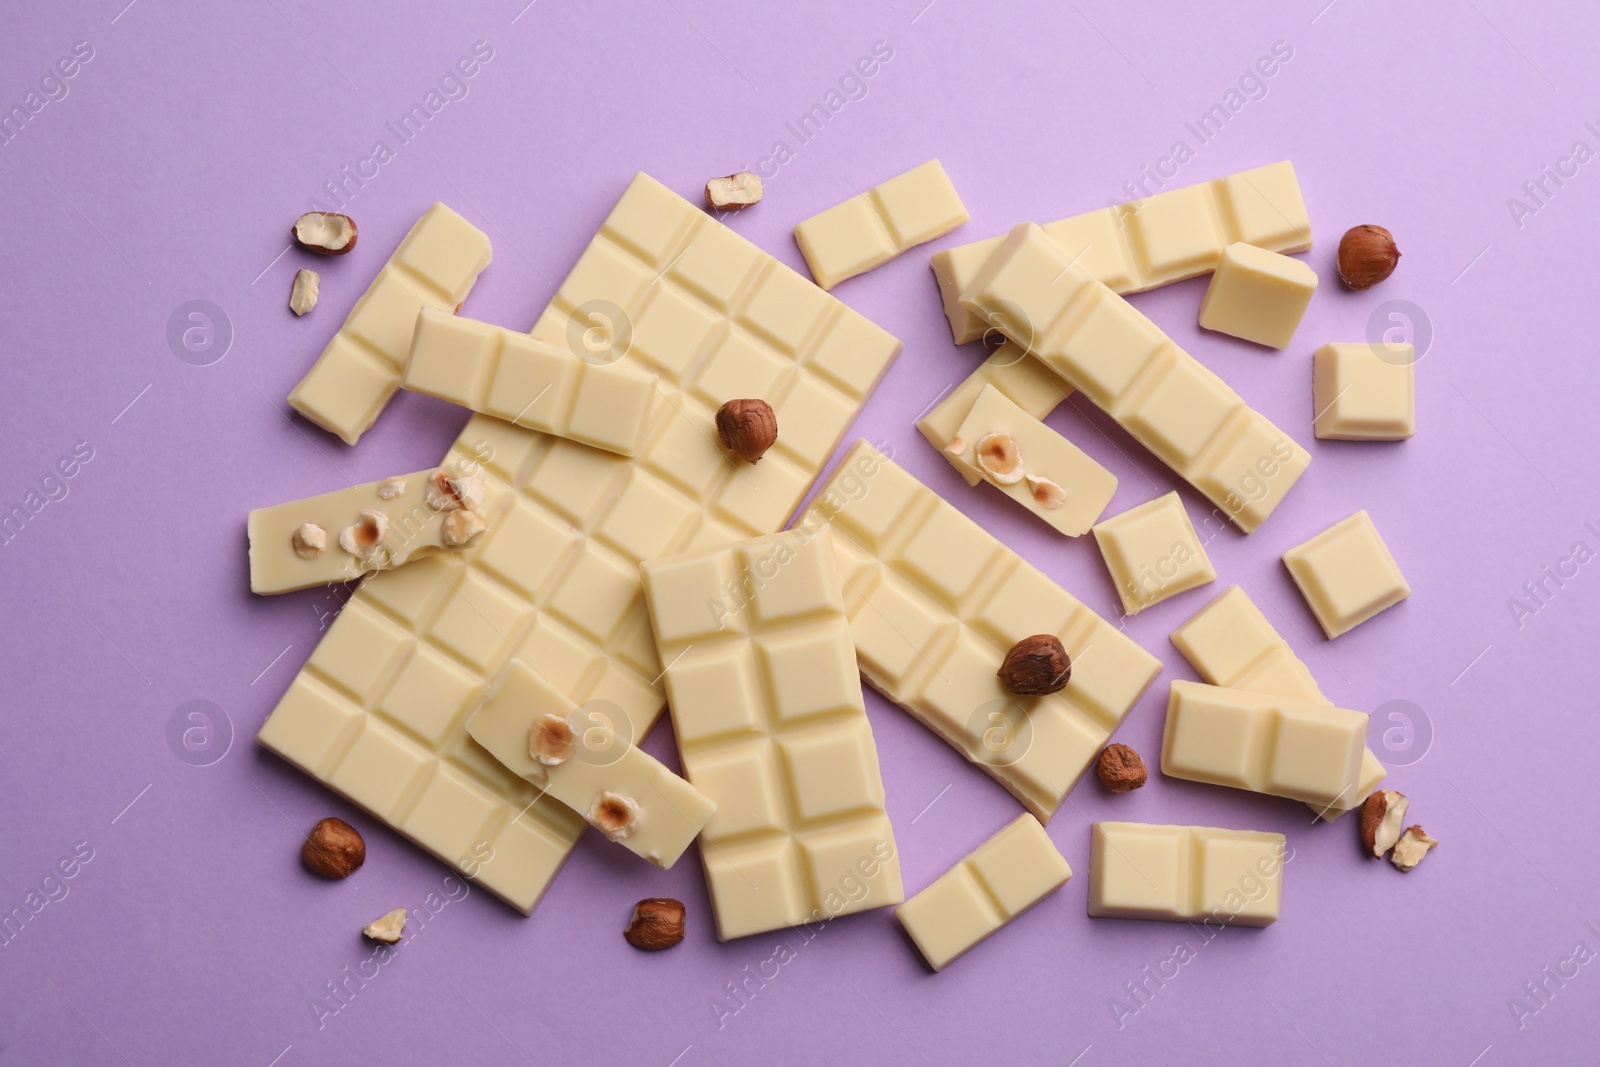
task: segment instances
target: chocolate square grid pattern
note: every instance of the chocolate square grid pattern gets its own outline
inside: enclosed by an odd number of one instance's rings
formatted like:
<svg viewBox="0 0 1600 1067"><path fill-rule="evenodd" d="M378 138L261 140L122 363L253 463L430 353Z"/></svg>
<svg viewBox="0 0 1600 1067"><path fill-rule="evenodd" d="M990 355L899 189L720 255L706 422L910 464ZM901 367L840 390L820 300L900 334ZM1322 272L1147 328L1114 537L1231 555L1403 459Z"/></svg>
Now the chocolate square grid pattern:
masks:
<svg viewBox="0 0 1600 1067"><path fill-rule="evenodd" d="M541 319L539 336L566 344L569 315L603 300L621 358L658 375L658 389L642 451L632 460L482 416L470 420L452 454L482 461L486 477L517 493L513 505L478 544L373 578L359 589L261 731L259 741L376 815L445 862L475 871L478 885L531 912L583 829L581 819L507 770L469 739L462 721L506 662L517 654L575 703L611 700L641 739L661 711L660 669L641 591L638 562L661 554L722 545L781 526L901 347L897 340L642 173L634 179ZM770 396L781 424L792 427L758 465L735 465L718 447L711 417L724 398ZM580 314L573 328L583 335L593 322Z"/></svg>

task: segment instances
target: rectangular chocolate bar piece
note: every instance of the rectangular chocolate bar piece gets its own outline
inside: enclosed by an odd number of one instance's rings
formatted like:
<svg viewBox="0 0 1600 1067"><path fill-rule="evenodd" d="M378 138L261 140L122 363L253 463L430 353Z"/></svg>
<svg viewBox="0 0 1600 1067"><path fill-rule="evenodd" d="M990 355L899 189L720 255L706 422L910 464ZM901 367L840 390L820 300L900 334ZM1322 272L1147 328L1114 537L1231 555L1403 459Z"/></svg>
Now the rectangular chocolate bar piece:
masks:
<svg viewBox="0 0 1600 1067"><path fill-rule="evenodd" d="M1163 738L1161 765L1164 775L1285 797L1319 805L1338 803L1354 795L1361 767L1368 715L1317 703L1179 680L1172 683Z"/></svg>
<svg viewBox="0 0 1600 1067"><path fill-rule="evenodd" d="M609 701L595 700L578 707L523 660L513 660L493 684L483 704L465 721L468 735L507 768L572 809L603 834L661 868L670 868L713 815L717 805L630 741L625 732L631 728L629 717Z"/></svg>
<svg viewBox="0 0 1600 1067"><path fill-rule="evenodd" d="M1177 921L1256 927L1268 926L1278 918L1281 906L1283 866L1292 857L1283 834L1207 827L1144 824L1128 822L1096 822L1091 829L1088 913L1091 917Z"/></svg>
<svg viewBox="0 0 1600 1067"><path fill-rule="evenodd" d="M1253 531L1279 504L1310 462L1309 454L1118 295L1076 266L1064 249L1033 224L1023 224L1006 238L962 297L963 304L986 318L1086 395L1222 510L1243 532Z"/></svg>
<svg viewBox="0 0 1600 1067"><path fill-rule="evenodd" d="M897 908L895 914L934 971L940 971L1069 881L1072 871L1036 818L1025 812L927 887Z"/></svg>
<svg viewBox="0 0 1600 1067"><path fill-rule="evenodd" d="M827 290L845 280L880 266L912 247L937 238L967 221L969 216L940 162L935 158L805 220L795 227L795 238L818 285Z"/></svg>
<svg viewBox="0 0 1600 1067"><path fill-rule="evenodd" d="M1071 387L1013 342L1007 340L965 379L949 390L916 424L918 430L935 449L943 453L955 436L981 391L991 385L1024 412L1036 419L1043 419L1072 393ZM971 486L981 480L979 475L945 455Z"/></svg>
<svg viewBox="0 0 1600 1067"><path fill-rule="evenodd" d="M522 333L463 318L426 306L419 315L402 386L524 427L573 440L624 456L634 455L650 422L649 415L655 392L656 377L615 358L615 352L597 356L575 353L567 344L551 344Z"/></svg>
<svg viewBox="0 0 1600 1067"><path fill-rule="evenodd" d="M291 391L288 402L306 418L353 445L377 417L399 385L406 364L418 312L426 305L453 311L460 306L492 256L488 237L442 203L435 203L410 230L305 377Z"/></svg>
<svg viewBox="0 0 1600 1067"><path fill-rule="evenodd" d="M857 656L866 680L988 773L1043 822L1047 822L1159 670L1159 661L865 441L858 441L794 525L797 533L832 527ZM996 674L1013 644L1038 633L1057 635L1072 660L1071 677L1063 691L1040 697L1020 697L1004 689Z"/></svg>
<svg viewBox="0 0 1600 1067"><path fill-rule="evenodd" d="M720 941L901 902L903 891L873 735L868 721L830 533L826 527L806 534L793 531L737 543L733 546L646 561L641 569L683 766L690 781L718 806L705 830L701 852ZM860 877L862 863L876 868L872 878Z"/></svg>
<svg viewBox="0 0 1600 1067"><path fill-rule="evenodd" d="M1306 251L1312 247L1311 224L1291 161L1280 162L1043 224L1044 231L1067 250L1085 273L1122 295L1149 290L1214 270L1226 246L1238 241L1281 254ZM1003 235L938 251L930 259L956 344L977 340L985 330L984 322L961 305L960 297L1004 239Z"/></svg>

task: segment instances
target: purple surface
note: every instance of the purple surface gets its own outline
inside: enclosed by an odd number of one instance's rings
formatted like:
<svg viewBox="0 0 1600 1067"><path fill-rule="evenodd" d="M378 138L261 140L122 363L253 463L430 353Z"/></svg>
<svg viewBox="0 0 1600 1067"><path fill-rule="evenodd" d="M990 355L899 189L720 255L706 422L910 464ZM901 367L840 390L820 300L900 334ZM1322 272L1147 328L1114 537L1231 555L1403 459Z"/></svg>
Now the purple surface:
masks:
<svg viewBox="0 0 1600 1067"><path fill-rule="evenodd" d="M1593 14L1577 4L1310 2L1132 8L1114 3L753 5L666 3L244 4L102 1L12 8L0 46L0 106L9 113L81 41L93 52L1 149L1 508L40 506L0 549L5 706L0 745L0 914L22 909L0 948L0 1064L617 1062L1150 1063L1202 1062L1499 1064L1588 1060L1599 1036L1594 833L1599 536L1593 323L1596 209ZM1135 298L1135 304L1312 451L1315 462L1283 507L1249 539L1225 529L1207 544L1222 581L1144 612L1125 628L1167 666L1117 736L1155 758L1168 681L1191 676L1166 635L1228 582L1245 585L1339 704L1374 713L1371 741L1441 847L1409 877L1358 855L1352 822L1312 827L1302 805L1165 779L1115 799L1086 781L1048 828L1077 874L1065 889L940 976L929 974L887 911L834 921L813 938L778 933L717 945L697 861L660 873L590 834L531 919L522 918L251 742L339 600L319 590L263 601L246 592L246 509L434 463L464 418L444 403L403 394L354 450L287 414L284 398L411 220L440 198L491 234L496 256L465 312L526 328L637 168L692 198L705 178L785 154L764 203L730 224L797 268L793 223L931 156L941 157L974 217L965 228L837 290L907 346L852 433L890 441L904 464L1109 618L1115 595L1091 540L1065 542L986 487L969 490L911 428L916 416L979 357L951 345L924 257L935 248L1103 205L1183 139L1194 150L1176 184L1293 158L1317 229L1320 290L1294 346L1279 354L1196 329L1203 278ZM1088 820L1103 818L1215 824L1285 831L1294 846L1279 923L1206 940L1190 926L1086 919ZM917 891L1017 812L1015 801L905 714L868 694L908 892ZM1324 340L1360 340L1393 300L1433 339L1418 367L1418 437L1398 446L1313 441L1309 353ZM1365 506L1414 586L1413 598L1332 644L1323 640L1277 554ZM383 140L393 154L352 196L361 246L339 261L281 253L291 218ZM1178 487L1197 521L1207 507L1078 397L1049 420L1122 478L1113 512ZM1342 291L1329 258L1344 228L1367 221L1391 227L1405 255L1395 278L1367 294ZM294 861L302 832L328 813L350 817L368 836L370 860L348 883L319 883ZM692 937L669 954L639 955L617 935L643 895L685 899ZM430 898L449 902L363 985L361 923ZM167 324L192 299L219 306L232 343L207 367L175 359ZM494 55L408 144L388 128L482 40ZM168 724L196 699L224 708L203 767L176 758ZM323 305L302 321L284 308L294 268L323 271ZM1187 126L1241 83L1251 98L1204 144ZM804 144L788 126L843 83L839 112ZM1240 82L1276 43L1293 54L1267 80ZM894 53L869 80L846 77L878 41ZM343 980L348 1002L320 1022L312 1000ZM676 766L665 728L647 746ZM43 880L79 849L71 880Z"/></svg>

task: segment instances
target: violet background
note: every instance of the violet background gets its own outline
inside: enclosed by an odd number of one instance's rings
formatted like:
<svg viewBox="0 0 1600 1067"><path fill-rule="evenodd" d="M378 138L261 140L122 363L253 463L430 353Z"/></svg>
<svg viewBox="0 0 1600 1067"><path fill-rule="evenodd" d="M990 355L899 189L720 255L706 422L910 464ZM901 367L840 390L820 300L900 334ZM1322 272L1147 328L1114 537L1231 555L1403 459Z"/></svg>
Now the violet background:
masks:
<svg viewBox="0 0 1600 1067"><path fill-rule="evenodd" d="M1600 162L1587 164L1519 225L1507 202L1581 140L1598 149L1593 9L1491 0L1256 0L1235 4L754 3L481 0L455 4L102 0L9 6L0 45L0 105L9 110L79 40L95 55L1 153L0 512L20 503L82 441L94 457L1 551L0 913L16 907L80 841L94 856L0 953L0 1064L798 1063L1563 1063L1593 1060L1600 975L1574 961L1542 1006L1522 988L1599 938L1594 838L1599 565L1584 565L1519 627L1507 603L1581 542L1600 549L1593 323ZM1313 827L1302 805L1167 779L1120 798L1084 782L1048 828L1077 874L1061 891L940 976L928 973L887 910L834 921L811 941L787 932L716 944L698 862L661 872L589 834L530 920L479 890L449 904L321 1028L309 1001L369 954L358 927L391 907L442 893L451 872L252 742L339 600L320 590L262 600L246 591L245 511L436 462L466 415L432 399L402 394L355 449L290 416L284 399L410 222L441 198L491 235L496 253L464 313L528 327L637 168L693 198L705 179L792 149L760 205L729 224L803 272L790 230L801 218L937 155L974 216L963 229L838 288L837 295L903 339L905 351L851 433L892 443L902 463L1108 618L1116 598L1092 540L1065 541L984 486L969 490L913 430L913 419L981 357L951 344L925 257L934 249L1101 206L1156 160L1281 40L1294 54L1179 174L1174 185L1292 158L1316 227L1319 292L1293 346L1279 354L1196 328L1203 278L1135 297L1133 302L1314 453L1310 472L1256 535L1224 530L1206 545L1222 579L1128 620L1127 631L1167 665L1116 737L1156 757L1168 681L1192 676L1166 635L1230 582L1245 585L1339 704L1375 713L1370 741L1441 847L1408 877L1359 855L1352 821ZM1279 923L1206 941L1188 925L1086 919L1088 821L1104 817L1285 831L1294 846ZM1018 812L1016 802L932 734L868 691L908 894L920 889ZM1311 437L1310 352L1326 340L1361 340L1397 299L1432 343L1417 367L1419 436L1404 444L1330 444ZM1324 641L1277 554L1365 506L1413 585L1412 599L1335 642ZM1048 420L1122 478L1112 513L1178 487L1197 522L1209 508L1115 426L1077 397ZM281 253L291 218L379 139L397 152L350 202L362 240L343 260ZM1394 278L1366 294L1341 290L1330 257L1344 228L1367 221L1391 227L1405 256ZM301 835L324 814L345 815L367 835L369 861L348 883L321 883L295 861ZM196 298L219 305L233 336L223 359L193 367L168 348L168 316ZM637 898L683 898L692 936L671 953L641 955L618 936ZM386 128L481 40L494 57L409 145ZM208 767L177 759L166 726L191 699L221 706L233 740ZM808 144L785 126L824 98L879 41L894 55ZM1182 943L1195 954L1121 1026L1109 1005ZM794 954L721 1028L711 1004L783 944ZM299 321L284 306L296 267L322 271L322 305ZM677 766L667 726L646 747Z"/></svg>

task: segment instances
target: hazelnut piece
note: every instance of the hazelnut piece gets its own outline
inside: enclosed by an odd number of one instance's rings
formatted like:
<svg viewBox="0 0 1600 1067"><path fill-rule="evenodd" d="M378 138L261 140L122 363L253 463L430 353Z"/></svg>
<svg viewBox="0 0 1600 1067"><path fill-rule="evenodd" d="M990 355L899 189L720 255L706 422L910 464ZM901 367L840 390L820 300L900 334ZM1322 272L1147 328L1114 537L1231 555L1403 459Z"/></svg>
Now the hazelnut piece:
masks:
<svg viewBox="0 0 1600 1067"><path fill-rule="evenodd" d="M407 911L403 906L392 910L362 928L362 935L371 940L386 944L394 944L400 941L407 917Z"/></svg>
<svg viewBox="0 0 1600 1067"><path fill-rule="evenodd" d="M950 439L945 449L946 453L953 457L959 457L967 450L968 443L965 437L958 435Z"/></svg>
<svg viewBox="0 0 1600 1067"><path fill-rule="evenodd" d="M343 529L339 536L339 544L342 549L363 561L369 560L378 553L381 543L388 533L389 519L384 512L372 509L362 509L356 523Z"/></svg>
<svg viewBox="0 0 1600 1067"><path fill-rule="evenodd" d="M646 951L661 951L672 947L683 941L685 934L685 907L679 900L668 898L648 898L638 901L623 937L634 947Z"/></svg>
<svg viewBox="0 0 1600 1067"><path fill-rule="evenodd" d="M1391 862L1395 868L1403 872L1410 872L1420 863L1427 853L1438 845L1437 840L1428 835L1420 825L1413 825L1405 830L1395 845L1390 856Z"/></svg>
<svg viewBox="0 0 1600 1067"><path fill-rule="evenodd" d="M542 716L534 722L528 733L528 750L530 757L539 763L548 766L557 766L570 758L576 748L577 736L568 719L558 714L550 713Z"/></svg>
<svg viewBox="0 0 1600 1067"><path fill-rule="evenodd" d="M714 417L718 434L724 447L748 462L755 464L775 442L778 430L775 414L767 402L760 399L736 399L725 402Z"/></svg>
<svg viewBox="0 0 1600 1067"><path fill-rule="evenodd" d="M479 477L462 473L458 468L442 467L430 474L426 489L426 503L433 511L442 512L460 509L475 510L482 505L484 497L483 481Z"/></svg>
<svg viewBox="0 0 1600 1067"><path fill-rule="evenodd" d="M348 215L311 211L299 216L293 226L291 233L295 244L305 250L319 255L334 256L346 254L356 246L358 236L356 223Z"/></svg>
<svg viewBox="0 0 1600 1067"><path fill-rule="evenodd" d="M1028 637L1016 643L1007 653L998 674L1003 685L1012 693L1024 696L1042 696L1057 692L1064 688L1070 679L1071 669L1070 659L1059 639L1052 635L1041 634Z"/></svg>
<svg viewBox="0 0 1600 1067"><path fill-rule="evenodd" d="M976 446L975 459L976 465L999 485L1010 485L1022 480L1024 473L1019 448L1011 436L1001 433L990 433L979 439Z"/></svg>
<svg viewBox="0 0 1600 1067"><path fill-rule="evenodd" d="M313 310L318 301L320 288L320 277L316 272L308 269L301 269L296 272L292 284L289 308L297 316L303 316Z"/></svg>
<svg viewBox="0 0 1600 1067"><path fill-rule="evenodd" d="M1122 793L1145 786L1148 779L1147 767L1142 758L1135 750L1124 744L1114 743L1109 745L1100 753L1095 766L1096 775L1105 787L1113 793Z"/></svg>
<svg viewBox="0 0 1600 1067"><path fill-rule="evenodd" d="M402 477L389 477L378 484L376 492L379 499L386 500L394 499L405 492L407 483Z"/></svg>
<svg viewBox="0 0 1600 1067"><path fill-rule="evenodd" d="M365 842L357 830L347 823L335 817L327 817L318 822L306 839L301 850L302 860L307 870L330 879L344 879L360 868L365 858Z"/></svg>
<svg viewBox="0 0 1600 1067"><path fill-rule="evenodd" d="M1395 271L1400 254L1389 231L1377 225L1359 225L1348 230L1341 239L1337 255L1337 270L1345 285L1352 290L1365 290L1387 279Z"/></svg>
<svg viewBox="0 0 1600 1067"><path fill-rule="evenodd" d="M1067 493L1063 487L1051 479L1029 474L1025 478L1033 499L1042 507L1048 510L1053 510L1063 506L1067 498Z"/></svg>
<svg viewBox="0 0 1600 1067"><path fill-rule="evenodd" d="M723 177L713 178L707 182L705 193L706 206L713 211L731 211L742 210L760 201L764 190L761 178L752 172L743 171Z"/></svg>
<svg viewBox="0 0 1600 1067"><path fill-rule="evenodd" d="M611 841L619 842L631 836L637 828L639 816L639 807L636 801L624 795L610 791L603 791L594 798L586 818L589 823L597 828Z"/></svg>
<svg viewBox="0 0 1600 1067"><path fill-rule="evenodd" d="M480 512L473 510L455 510L446 515L441 524L441 541L445 547L458 547L469 544L487 529L487 522Z"/></svg>
<svg viewBox="0 0 1600 1067"><path fill-rule="evenodd" d="M1359 830L1363 844L1373 857L1380 858L1394 846L1401 836L1409 801L1405 795L1393 790L1376 790L1368 797L1361 807Z"/></svg>
<svg viewBox="0 0 1600 1067"><path fill-rule="evenodd" d="M298 527L291 536L291 547L299 558L310 560L319 556L327 549L327 533L322 527L311 523L305 523Z"/></svg>

